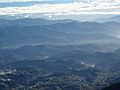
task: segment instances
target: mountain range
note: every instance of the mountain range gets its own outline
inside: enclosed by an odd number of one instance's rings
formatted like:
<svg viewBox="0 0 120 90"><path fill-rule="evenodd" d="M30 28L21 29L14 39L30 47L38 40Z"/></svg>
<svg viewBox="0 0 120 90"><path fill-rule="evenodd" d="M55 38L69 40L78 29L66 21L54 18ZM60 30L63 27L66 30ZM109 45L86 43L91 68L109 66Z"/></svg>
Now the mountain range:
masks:
<svg viewBox="0 0 120 90"><path fill-rule="evenodd" d="M65 20L54 20L36 19L23 19L19 20L0 20L0 36L1 48L4 47L12 47L28 45L47 44L53 44L58 45L67 44L65 45L72 44L76 44L74 45L80 44L99 43L105 43L103 44L112 43L116 43L116 41L119 45L119 31L120 25L119 27L119 22L108 22L104 23L92 22L80 22L69 20L71 19ZM19 38L19 42L18 40Z"/></svg>
<svg viewBox="0 0 120 90"><path fill-rule="evenodd" d="M51 20L40 18L25 18L15 19L0 19L0 90L111 90L113 87L115 90L119 90L120 76L120 27L119 16L110 15L110 17L105 16L105 17L100 16L99 18L94 21L83 21L68 19L63 19Z"/></svg>

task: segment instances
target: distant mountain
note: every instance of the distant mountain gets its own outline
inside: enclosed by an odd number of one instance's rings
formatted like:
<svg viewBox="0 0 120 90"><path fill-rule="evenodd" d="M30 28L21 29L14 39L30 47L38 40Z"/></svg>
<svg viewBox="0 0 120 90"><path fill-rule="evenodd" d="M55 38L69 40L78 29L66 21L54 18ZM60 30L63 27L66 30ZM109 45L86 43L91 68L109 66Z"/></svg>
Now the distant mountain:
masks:
<svg viewBox="0 0 120 90"><path fill-rule="evenodd" d="M46 59L51 57L50 61L51 60L55 60L60 58L63 59L67 58L66 55L69 55L67 56L72 55L68 53L70 52L74 52L72 53L73 55L74 53L75 52L79 54L81 53L85 53L87 52L91 53L96 52L103 52L112 51L117 49L120 48L120 46L116 44L111 45L113 44L99 45L93 45L87 44L89 45L67 45L63 46L65 45L60 46L58 45L59 46L51 45L46 45L30 46L25 46L20 48L14 49L10 49L0 50L0 54L1 64L10 63L8 62L18 61L26 59L28 60L31 59L29 60L33 59L37 59L41 60ZM82 52L77 52L77 51L81 51ZM76 57L76 54L75 55ZM60 56L57 56L58 55Z"/></svg>
<svg viewBox="0 0 120 90"><path fill-rule="evenodd" d="M17 19L13 20L5 19L0 19L0 26L6 25L11 26L17 26L15 25L20 26L22 27L23 26L35 26L40 25L38 26L44 25L48 25L58 23L67 23L73 21L71 19L57 20L50 20L39 18L34 19L30 18L25 18L21 19Z"/></svg>
<svg viewBox="0 0 120 90"><path fill-rule="evenodd" d="M96 21L103 22L120 22L120 15L115 15L117 16L113 16L108 18L107 17L105 18L101 18Z"/></svg>
<svg viewBox="0 0 120 90"><path fill-rule="evenodd" d="M58 45L69 44L80 44L99 43L112 43L110 42L117 43L115 42L119 43L120 39L117 36L118 33L119 35L119 27L120 29L119 23L106 23L88 22L80 22L69 20L54 20L36 19L20 19L16 20L0 20L0 39L1 47L11 47L29 45L48 44L54 44Z"/></svg>
<svg viewBox="0 0 120 90"><path fill-rule="evenodd" d="M30 63L33 67L32 63L33 65L35 60L35 64L36 65L37 60L38 61L45 61L44 63L48 64L49 67L53 62L53 66L54 64L61 63L61 64L58 65L62 65L66 66L63 63L71 64L67 62L74 62L76 63L75 65L77 65L72 67L76 68L80 66L77 63L78 63L86 66L84 67L94 67L98 69L102 70L102 69L110 71L119 71L120 69L120 65L119 67L120 61L119 62L120 54L119 55L120 50L117 48L120 48L120 46L118 45L106 44L108 45L93 45L87 44L89 45L66 45L60 46L48 45L30 46L26 46L16 49L10 49L0 50L0 60L2 65L4 65L12 63L11 65L17 67L23 67L26 65L28 65L29 67ZM40 66L41 68L41 64L37 66ZM42 66L44 66L43 64ZM62 59L62 62L61 61ZM108 62L110 63L107 63Z"/></svg>

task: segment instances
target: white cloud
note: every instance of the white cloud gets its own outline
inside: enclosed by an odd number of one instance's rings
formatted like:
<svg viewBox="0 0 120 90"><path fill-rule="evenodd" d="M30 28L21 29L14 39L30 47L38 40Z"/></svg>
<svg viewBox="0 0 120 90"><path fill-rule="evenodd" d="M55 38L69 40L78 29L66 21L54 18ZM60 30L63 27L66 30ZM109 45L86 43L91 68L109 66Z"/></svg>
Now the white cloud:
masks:
<svg viewBox="0 0 120 90"><path fill-rule="evenodd" d="M36 13L40 13L44 15L49 15L47 16L52 17L54 15L72 15L87 14L120 14L120 3L119 1L113 2L102 2L104 1L100 2L102 1L98 2L98 1L96 2L86 3L78 2L80 3L74 2L74 3L58 4L38 4L30 6L20 7L12 7L0 8L0 15L7 15L22 14Z"/></svg>

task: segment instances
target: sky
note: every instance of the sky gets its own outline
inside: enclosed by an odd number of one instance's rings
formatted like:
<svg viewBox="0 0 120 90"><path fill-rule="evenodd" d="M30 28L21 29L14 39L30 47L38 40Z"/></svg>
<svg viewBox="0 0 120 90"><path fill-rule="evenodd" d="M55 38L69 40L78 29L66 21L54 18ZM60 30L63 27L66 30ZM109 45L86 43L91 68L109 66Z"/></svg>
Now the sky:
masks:
<svg viewBox="0 0 120 90"><path fill-rule="evenodd" d="M0 0L0 15L8 15L25 14L32 14L39 13L46 16L53 17L51 16L64 15L82 15L86 14L84 15L95 14L100 14L104 15L109 14L120 14L120 0Z"/></svg>
<svg viewBox="0 0 120 90"><path fill-rule="evenodd" d="M6 2L23 2L36 1L49 1L47 0L0 0L0 2L3 2L1 3Z"/></svg>

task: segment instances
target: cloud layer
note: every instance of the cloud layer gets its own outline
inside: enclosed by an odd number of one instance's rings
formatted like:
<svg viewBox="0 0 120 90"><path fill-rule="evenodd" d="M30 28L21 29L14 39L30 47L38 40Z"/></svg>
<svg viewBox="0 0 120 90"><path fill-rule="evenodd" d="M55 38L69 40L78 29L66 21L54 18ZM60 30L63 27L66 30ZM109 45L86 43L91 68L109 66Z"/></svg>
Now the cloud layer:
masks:
<svg viewBox="0 0 120 90"><path fill-rule="evenodd" d="M100 1L96 0L98 1L86 3L80 2L69 3L57 4L37 4L29 6L19 7L10 7L0 8L0 15L8 15L23 14L38 13L40 13L47 16L52 17L54 15L73 15L88 14L120 14L120 2L119 0L113 1ZM21 0L23 1L31 1L33 0ZM12 1L19 1L17 0L9 0ZM3 0L3 1L5 1L7 0ZM18 0L20 1L22 1L20 0ZM1 0L0 1L2 1L2 0Z"/></svg>

